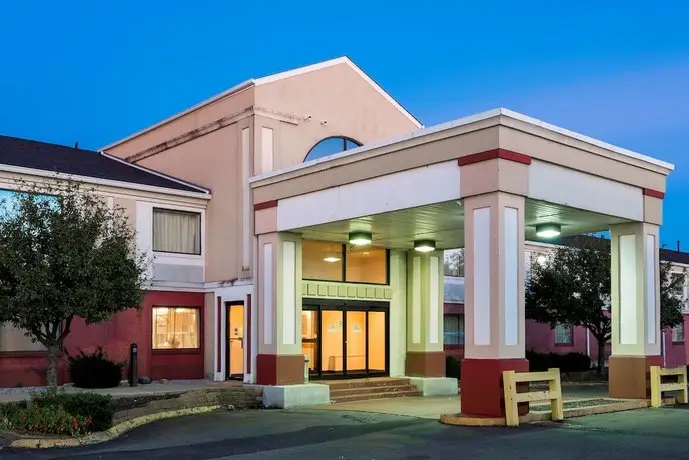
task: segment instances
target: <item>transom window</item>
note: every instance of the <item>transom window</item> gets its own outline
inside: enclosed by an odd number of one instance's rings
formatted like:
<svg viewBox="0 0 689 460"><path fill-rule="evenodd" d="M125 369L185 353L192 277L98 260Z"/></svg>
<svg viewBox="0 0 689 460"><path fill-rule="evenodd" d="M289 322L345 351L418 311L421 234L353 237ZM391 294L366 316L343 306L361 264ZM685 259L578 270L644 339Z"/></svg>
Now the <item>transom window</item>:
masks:
<svg viewBox="0 0 689 460"><path fill-rule="evenodd" d="M310 240L302 240L302 278L306 280L330 281L374 284L388 284L388 259L387 250L383 248L367 247L353 247L339 243Z"/></svg>
<svg viewBox="0 0 689 460"><path fill-rule="evenodd" d="M329 137L320 141L311 148L304 159L305 162L356 148L361 146L361 143L353 139L346 137Z"/></svg>
<svg viewBox="0 0 689 460"><path fill-rule="evenodd" d="M201 253L201 214L192 212L173 210L158 208L153 208L153 250L159 252L200 255Z"/></svg>

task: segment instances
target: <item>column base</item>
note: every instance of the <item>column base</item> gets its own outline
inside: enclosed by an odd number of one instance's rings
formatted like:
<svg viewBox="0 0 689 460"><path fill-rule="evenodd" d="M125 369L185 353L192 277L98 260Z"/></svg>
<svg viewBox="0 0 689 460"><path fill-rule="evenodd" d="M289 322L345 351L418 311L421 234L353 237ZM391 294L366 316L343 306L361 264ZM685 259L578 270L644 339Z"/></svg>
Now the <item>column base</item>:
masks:
<svg viewBox="0 0 689 460"><path fill-rule="evenodd" d="M419 391L423 393L423 396L456 396L459 391L457 378L439 377L409 377L410 383L416 387Z"/></svg>
<svg viewBox="0 0 689 460"><path fill-rule="evenodd" d="M476 359L471 358L461 360L461 386L460 390L461 414L478 417L505 417L504 394L502 372L508 370L513 370L519 372L529 372L529 362L525 359ZM526 415L528 411L528 403L519 405L519 415Z"/></svg>
<svg viewBox="0 0 689 460"><path fill-rule="evenodd" d="M663 366L663 360L662 356L610 356L609 361L609 396L613 398L632 399L646 399L650 398L650 366Z"/></svg>
<svg viewBox="0 0 689 460"><path fill-rule="evenodd" d="M285 409L315 405L330 404L330 388L328 385L314 384L298 384L300 385L276 386L269 386L263 387L263 405L267 408L278 408Z"/></svg>
<svg viewBox="0 0 689 460"><path fill-rule="evenodd" d="M303 355L280 355L258 354L256 361L256 383L260 385L291 385L304 383L304 372L305 360Z"/></svg>
<svg viewBox="0 0 689 460"><path fill-rule="evenodd" d="M414 352L408 351L406 355L405 375L416 377L445 377L446 373L446 359L444 351L430 352Z"/></svg>

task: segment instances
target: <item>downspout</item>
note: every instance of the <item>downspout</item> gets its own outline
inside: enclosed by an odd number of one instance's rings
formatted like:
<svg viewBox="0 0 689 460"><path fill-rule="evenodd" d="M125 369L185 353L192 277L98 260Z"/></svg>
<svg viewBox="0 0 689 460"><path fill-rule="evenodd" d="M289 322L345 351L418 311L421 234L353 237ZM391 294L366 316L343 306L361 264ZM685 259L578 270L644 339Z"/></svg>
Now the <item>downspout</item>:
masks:
<svg viewBox="0 0 689 460"><path fill-rule="evenodd" d="M586 341L585 339L586 347L586 352L587 356L591 359L590 339L590 332L588 328L585 328L586 334Z"/></svg>
<svg viewBox="0 0 689 460"><path fill-rule="evenodd" d="M663 357L663 367L666 367L667 363L666 354L666 346L665 331L661 329L661 353Z"/></svg>

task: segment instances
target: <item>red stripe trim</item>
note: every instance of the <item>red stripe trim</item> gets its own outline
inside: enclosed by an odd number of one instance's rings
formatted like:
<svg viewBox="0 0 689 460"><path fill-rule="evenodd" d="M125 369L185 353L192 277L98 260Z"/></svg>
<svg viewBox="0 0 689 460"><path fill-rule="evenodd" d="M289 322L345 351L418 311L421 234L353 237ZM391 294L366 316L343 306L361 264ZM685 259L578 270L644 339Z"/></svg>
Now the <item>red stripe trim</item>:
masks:
<svg viewBox="0 0 689 460"><path fill-rule="evenodd" d="M458 166L463 166L493 159L497 159L497 158L529 165L531 164L532 160L530 156L520 153L499 148L491 150L468 155L458 158Z"/></svg>
<svg viewBox="0 0 689 460"><path fill-rule="evenodd" d="M246 302L247 316L247 323L245 327L245 334L244 332L246 342L245 346L247 358L247 369L246 373L251 373L252 358L251 351L251 329L252 331L251 322L251 294L247 294Z"/></svg>
<svg viewBox="0 0 689 460"><path fill-rule="evenodd" d="M265 209L273 208L278 206L278 201L276 200L265 201L267 202L255 203L254 206L254 211L257 211Z"/></svg>
<svg viewBox="0 0 689 460"><path fill-rule="evenodd" d="M649 196L661 199L664 199L666 193L655 190L646 188L644 188L643 191L643 195Z"/></svg>
<svg viewBox="0 0 689 460"><path fill-rule="evenodd" d="M217 373L221 372L221 344L222 336L221 338L222 328L222 303L221 296L217 296L217 349L216 347L217 355Z"/></svg>

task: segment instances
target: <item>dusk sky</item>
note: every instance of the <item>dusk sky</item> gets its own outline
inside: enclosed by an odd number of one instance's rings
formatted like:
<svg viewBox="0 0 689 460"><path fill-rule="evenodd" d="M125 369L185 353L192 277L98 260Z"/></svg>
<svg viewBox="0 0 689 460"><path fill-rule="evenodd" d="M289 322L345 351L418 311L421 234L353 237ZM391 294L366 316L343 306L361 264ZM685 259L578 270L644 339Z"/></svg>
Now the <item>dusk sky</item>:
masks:
<svg viewBox="0 0 689 460"><path fill-rule="evenodd" d="M247 79L285 70L347 54L427 126L497 107L505 107L675 164L676 170L669 179L661 241L674 249L677 239L689 251L689 217L685 204L689 199L689 1L524 1L448 2L350 1L343 2L127 1L110 2L37 0L33 1L4 1L0 6L0 134L65 144L79 142L82 147L96 149L160 120Z"/></svg>

